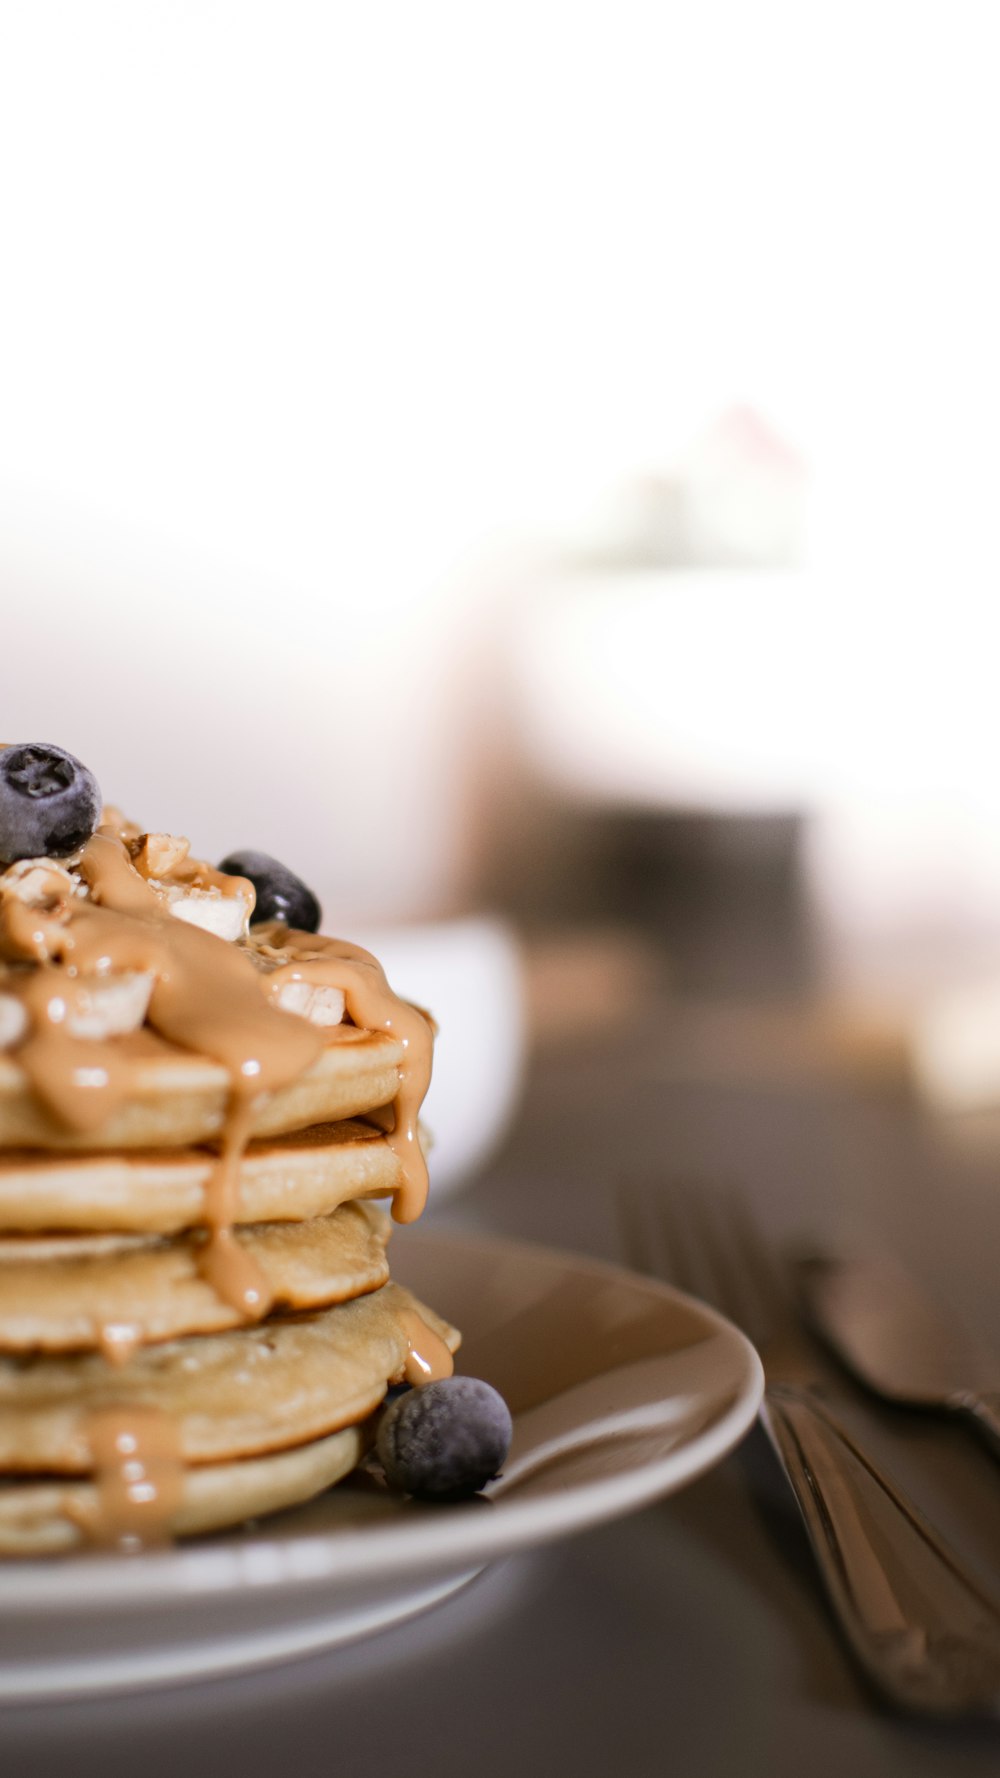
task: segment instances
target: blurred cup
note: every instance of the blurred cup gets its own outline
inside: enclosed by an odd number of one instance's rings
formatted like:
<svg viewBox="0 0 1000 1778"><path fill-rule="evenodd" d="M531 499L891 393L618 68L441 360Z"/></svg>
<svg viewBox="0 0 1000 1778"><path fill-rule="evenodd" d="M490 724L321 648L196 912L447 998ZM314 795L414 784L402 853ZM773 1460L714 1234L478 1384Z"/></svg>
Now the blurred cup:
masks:
<svg viewBox="0 0 1000 1778"><path fill-rule="evenodd" d="M433 1077L422 1114L433 1143L430 1153L431 1203L459 1190L496 1149L515 1107L522 1076L525 1024L522 964L516 940L505 923L486 917L470 917L447 922L364 931L356 939L377 956L394 991L431 1012L440 1029L435 1043Z"/></svg>

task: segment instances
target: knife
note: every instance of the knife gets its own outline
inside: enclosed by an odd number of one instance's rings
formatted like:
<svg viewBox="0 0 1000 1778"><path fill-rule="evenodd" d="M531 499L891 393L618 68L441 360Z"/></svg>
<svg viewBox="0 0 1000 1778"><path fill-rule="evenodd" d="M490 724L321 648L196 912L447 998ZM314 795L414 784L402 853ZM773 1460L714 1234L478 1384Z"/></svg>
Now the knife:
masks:
<svg viewBox="0 0 1000 1778"><path fill-rule="evenodd" d="M884 1256L814 1256L796 1262L796 1273L802 1292L804 1310L811 1324L838 1357L871 1391L894 1403L968 1416L988 1439L995 1455L1000 1457L1000 1362L978 1345L950 1310L934 1300L898 1263Z"/></svg>

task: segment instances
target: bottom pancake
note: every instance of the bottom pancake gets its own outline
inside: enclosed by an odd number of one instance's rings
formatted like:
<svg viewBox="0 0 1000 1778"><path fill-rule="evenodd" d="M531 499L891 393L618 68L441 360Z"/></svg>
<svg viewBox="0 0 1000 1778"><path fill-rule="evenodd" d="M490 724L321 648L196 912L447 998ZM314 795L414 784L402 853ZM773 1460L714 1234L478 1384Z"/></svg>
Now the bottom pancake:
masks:
<svg viewBox="0 0 1000 1778"><path fill-rule="evenodd" d="M371 1440L370 1423L362 1422L305 1445L270 1455L186 1470L181 1479L179 1500L164 1529L171 1538L185 1537L230 1527L309 1500L347 1475L359 1462ZM0 1557L34 1557L63 1554L90 1545L86 1529L99 1511L99 1490L91 1480L63 1480L49 1478L0 1483Z"/></svg>

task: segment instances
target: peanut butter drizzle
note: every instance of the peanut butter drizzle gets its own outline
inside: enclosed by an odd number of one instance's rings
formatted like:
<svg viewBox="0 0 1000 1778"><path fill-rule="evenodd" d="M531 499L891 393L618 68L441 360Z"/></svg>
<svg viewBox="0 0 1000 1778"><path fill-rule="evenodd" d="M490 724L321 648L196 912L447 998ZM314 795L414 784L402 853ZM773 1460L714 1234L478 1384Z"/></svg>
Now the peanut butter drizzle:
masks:
<svg viewBox="0 0 1000 1778"><path fill-rule="evenodd" d="M417 1118L432 1075L433 1027L420 1009L398 998L390 989L379 963L370 953L347 942L287 929L278 922L255 927L255 936L276 953L290 956L288 964L279 964L265 979L265 985L275 997L287 981L300 981L337 988L344 993L346 1008L354 1024L366 1029L383 1030L402 1041L406 1057L399 1071L399 1088L393 1103L394 1124L386 1142L402 1163L402 1184L394 1196L392 1213L395 1220L404 1223L418 1219L427 1201L428 1174L419 1139Z"/></svg>
<svg viewBox="0 0 1000 1778"><path fill-rule="evenodd" d="M443 1339L431 1329L416 1311L404 1308L399 1315L400 1324L407 1338L408 1350L404 1372L407 1383L418 1385L450 1377L454 1368L452 1354Z"/></svg>
<svg viewBox="0 0 1000 1778"><path fill-rule="evenodd" d="M54 873L52 898L40 907L9 896L0 898L0 957L18 966L3 986L20 997L29 1015L29 1029L17 1052L37 1094L63 1123L84 1134L96 1130L133 1091L138 1064L112 1041L73 1037L67 1023L85 1003L84 975L138 971L154 979L146 1022L170 1043L221 1062L230 1076L231 1096L221 1151L206 1189L203 1273L219 1295L251 1320L266 1314L272 1300L262 1272L232 1234L238 1208L240 1164L260 1097L296 1079L319 1057L325 1039L310 1023L272 1003L284 981L299 980L340 989L353 1024L397 1037L405 1050L387 1143L400 1160L402 1179L394 1197L393 1216L402 1223L416 1219L426 1202L427 1176L416 1120L430 1079L433 1029L425 1015L393 994L376 959L359 947L275 925L257 928L253 936L286 961L265 976L242 948L174 917L133 864L122 836L106 826L89 840L76 867L91 896L69 894ZM84 1431L92 1453L98 1499L93 1513L70 1508L70 1514L93 1540L122 1547L165 1540L184 1485L179 1433L168 1417L152 1408L109 1408L88 1415ZM407 1379L421 1383L452 1372L449 1349L418 1315L406 1312ZM125 1364L143 1336L141 1327L108 1324L98 1330L98 1345L109 1364ZM225 880L211 871L201 880L224 889Z"/></svg>
<svg viewBox="0 0 1000 1778"><path fill-rule="evenodd" d="M273 1297L260 1267L240 1244L232 1229L239 1209L239 1170L257 1102L257 1096L246 1096L236 1100L230 1116L221 1154L210 1176L205 1197L206 1221L210 1231L201 1262L202 1274L222 1299L237 1309L248 1319L261 1319L272 1305Z"/></svg>
<svg viewBox="0 0 1000 1778"><path fill-rule="evenodd" d="M224 1063L230 1076L232 1094L222 1154L206 1189L206 1221L211 1231L204 1255L205 1272L221 1296L252 1319L266 1312L268 1296L258 1269L231 1236L240 1158L249 1133L253 1104L259 1096L298 1077L321 1053L323 1038L308 1023L273 1006L261 993L259 973L242 950L172 916L132 865L122 841L102 830L86 844L78 867L94 899L73 898L43 911L9 900L0 912L0 943L8 956L33 956L39 966L16 985L32 1022L18 1055L38 1094L70 1128L91 1132L130 1094L136 1067L113 1043L74 1037L64 1028L81 988L74 977L87 972L138 970L154 977L146 1021L170 1042Z"/></svg>
<svg viewBox="0 0 1000 1778"><path fill-rule="evenodd" d="M272 923L255 927L254 938L286 961L262 976L243 949L172 916L132 863L123 840L104 828L87 843L77 868L93 899L72 896L41 909L6 897L0 907L0 957L36 965L6 985L24 1001L32 1023L18 1055L38 1094L64 1123L85 1133L97 1129L132 1090L137 1065L112 1042L73 1037L65 1026L83 989L73 978L86 972L138 971L155 979L146 1022L170 1043L221 1062L231 1076L234 1118L237 1100L275 1089L298 1077L320 1055L324 1039L314 1026L270 1003L289 979L339 988L354 1025L398 1037L405 1053L393 1106L394 1126L387 1140L402 1164L392 1215L401 1223L417 1219L427 1199L427 1174L416 1121L431 1075L433 1032L423 1012L393 994L376 959L360 947ZM206 1220L215 1228L226 1220L210 1206ZM220 1170L219 1197L229 1192Z"/></svg>
<svg viewBox="0 0 1000 1778"><path fill-rule="evenodd" d="M92 1454L97 1495L94 1510L70 1509L70 1515L93 1543L119 1548L147 1547L169 1541L171 1522L182 1500L184 1471L179 1431L169 1416L150 1406L111 1407L94 1410L87 1418L84 1432Z"/></svg>
<svg viewBox="0 0 1000 1778"><path fill-rule="evenodd" d="M108 1322L101 1325L97 1332L97 1344L106 1362L117 1368L124 1367L142 1343L142 1331L139 1326L129 1323L114 1323Z"/></svg>

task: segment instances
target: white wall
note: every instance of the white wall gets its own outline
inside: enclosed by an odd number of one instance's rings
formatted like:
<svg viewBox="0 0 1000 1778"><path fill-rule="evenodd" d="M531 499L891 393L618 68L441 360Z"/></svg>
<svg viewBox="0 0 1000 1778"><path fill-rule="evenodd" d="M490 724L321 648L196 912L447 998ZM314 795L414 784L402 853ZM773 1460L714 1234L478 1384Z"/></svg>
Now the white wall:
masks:
<svg viewBox="0 0 1000 1778"><path fill-rule="evenodd" d="M149 822L186 828L207 851L255 841L284 852L351 908L412 912L447 896L461 794L459 693L483 582L467 567L502 537L570 536L611 481L661 465L720 406L749 399L807 453L815 473L809 555L826 570L866 571L876 599L954 604L975 565L977 587L996 574L1000 276L993 241L998 147L995 6L878 0L820 8L795 4L362 4L245 0L0 0L0 596L3 602L0 726L9 738L57 738L91 759L111 792Z"/></svg>

